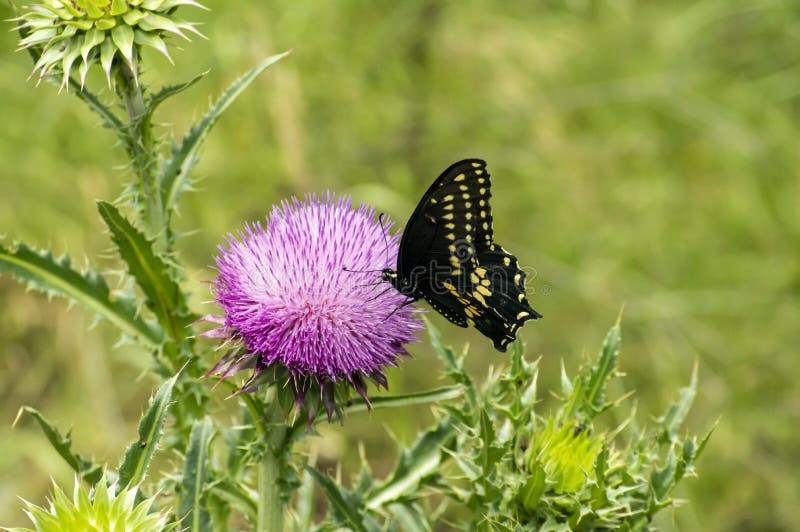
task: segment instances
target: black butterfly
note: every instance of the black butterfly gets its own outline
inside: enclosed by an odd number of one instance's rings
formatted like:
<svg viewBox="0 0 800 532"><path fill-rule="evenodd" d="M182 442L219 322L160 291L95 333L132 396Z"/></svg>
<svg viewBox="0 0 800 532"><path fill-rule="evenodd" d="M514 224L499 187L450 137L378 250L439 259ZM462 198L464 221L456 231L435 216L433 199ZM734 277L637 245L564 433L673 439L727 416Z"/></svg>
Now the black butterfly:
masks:
<svg viewBox="0 0 800 532"><path fill-rule="evenodd" d="M386 269L382 271L382 279L410 298L409 303L423 298L450 321L462 327L473 326L492 340L496 349L504 352L508 343L514 340L517 331L527 320L541 318L540 314L531 308L525 296L525 273L519 267L516 258L493 241L492 218L489 202L491 184L484 160L468 159L453 164L440 175L424 195L409 220L402 236L396 270Z"/></svg>

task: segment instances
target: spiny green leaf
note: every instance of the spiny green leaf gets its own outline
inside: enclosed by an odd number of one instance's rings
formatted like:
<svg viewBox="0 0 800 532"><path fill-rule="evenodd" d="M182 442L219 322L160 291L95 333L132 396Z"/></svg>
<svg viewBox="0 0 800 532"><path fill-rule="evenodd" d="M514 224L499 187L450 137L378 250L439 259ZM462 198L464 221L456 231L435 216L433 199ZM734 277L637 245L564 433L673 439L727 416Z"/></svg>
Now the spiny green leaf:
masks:
<svg viewBox="0 0 800 532"><path fill-rule="evenodd" d="M72 268L70 259L66 254L56 260L49 251L37 251L19 242L13 251L0 246L0 273L7 270L18 279L25 282L29 288L49 294L67 298L76 302L112 323L129 336L140 339L149 347L154 347L162 342L162 334L159 328L149 325L136 314L134 301L119 297L111 299L109 287L100 273L90 269L80 273Z"/></svg>
<svg viewBox="0 0 800 532"><path fill-rule="evenodd" d="M129 485L137 485L143 480L158 443L163 432L163 426L170 407L173 390L180 372L163 383L155 395L149 402L147 410L140 420L138 426L138 439L129 446L120 465L117 491Z"/></svg>
<svg viewBox="0 0 800 532"><path fill-rule="evenodd" d="M659 442L664 443L677 441L677 432L687 416L696 395L697 389L697 379L698 367L697 362L695 362L689 387L685 387L680 390L678 399L670 405L665 413L657 419L657 423L661 426L662 431L659 435Z"/></svg>
<svg viewBox="0 0 800 532"><path fill-rule="evenodd" d="M243 486L237 483L226 480L217 480L211 488L211 491L220 498L225 500L229 505L248 518L254 523L257 516L257 505L255 501L255 494L251 493Z"/></svg>
<svg viewBox="0 0 800 532"><path fill-rule="evenodd" d="M391 408L406 407L425 404L434 403L457 398L464 395L464 387L460 385L455 385L439 388L423 392L385 396L376 396L370 398L372 410ZM368 410L367 404L360 398L352 399L352 403L344 408L345 413L351 413L362 412ZM318 419L322 419L325 415L319 412Z"/></svg>
<svg viewBox="0 0 800 532"><path fill-rule="evenodd" d="M518 497L522 503L524 508L530 511L534 510L538 505L541 498L545 491L546 485L546 473L542 466L536 464L531 470L528 477L518 494Z"/></svg>
<svg viewBox="0 0 800 532"><path fill-rule="evenodd" d="M456 433L454 424L450 418L445 418L438 424L436 428L423 434L410 449L402 451L394 471L389 479L367 496L366 506L371 509L377 509L389 502L405 496L416 494L425 480L438 472L443 460L443 450L452 446Z"/></svg>
<svg viewBox="0 0 800 532"><path fill-rule="evenodd" d="M485 475L489 475L493 470L495 464L502 456L504 452L503 448L495 445L496 437L496 433L493 423L486 410L482 409L480 415L480 438L482 442L480 453L480 460L481 466Z"/></svg>
<svg viewBox="0 0 800 532"><path fill-rule="evenodd" d="M336 485L328 476L321 473L313 467L306 466L306 469L313 477L326 494L337 519L346 523L354 530L361 532L369 532L364 519L363 511L358 503L351 497L349 497L345 490Z"/></svg>
<svg viewBox="0 0 800 532"><path fill-rule="evenodd" d="M204 71L190 80L183 83L162 87L158 92L152 94L148 101L145 120L149 120L159 105L169 98L184 91L205 77L208 73L208 71Z"/></svg>
<svg viewBox="0 0 800 532"><path fill-rule="evenodd" d="M463 353L458 357L451 347L443 345L441 338L441 334L431 321L423 317L430 339L432 347L444 365L446 374L449 378L457 383L462 384L465 388L464 393L470 405L474 407L477 401L477 396L474 384L472 379L468 373L464 371L463 364L464 356L466 353L466 346Z"/></svg>
<svg viewBox="0 0 800 532"><path fill-rule="evenodd" d="M613 375L617 364L621 340L621 330L619 318L607 334L602 346L600 355L596 364L592 367L589 380L586 386L585 397L587 407L591 408L598 412L605 406L605 389L609 380Z"/></svg>
<svg viewBox="0 0 800 532"><path fill-rule="evenodd" d="M168 267L165 263L153 250L153 244L122 215L117 208L105 201L99 201L97 205L101 216L111 231L112 239L118 247L120 255L128 266L129 273L133 276L145 296L148 308L153 312L164 330L166 331L176 344L181 342L188 334L187 326L194 318L188 314L184 297L177 283L170 277Z"/></svg>
<svg viewBox="0 0 800 532"><path fill-rule="evenodd" d="M208 449L213 433L213 426L210 418L206 417L201 420L195 421L191 433L189 447L186 455L178 514L181 520L181 529L190 532L211 531L210 517L203 504L203 496L209 464Z"/></svg>
<svg viewBox="0 0 800 532"><path fill-rule="evenodd" d="M426 517L423 509L418 504L411 504L393 503L388 505L386 509L391 513L394 522L399 526L401 530L409 532L429 532L432 530L431 525Z"/></svg>
<svg viewBox="0 0 800 532"><path fill-rule="evenodd" d="M295 508L295 519L293 520L292 527L293 532L304 532L312 528L314 509L314 490L313 477L309 471L304 470L300 479L300 486L297 491L297 502Z"/></svg>
<svg viewBox="0 0 800 532"><path fill-rule="evenodd" d="M50 443L57 452L80 477L93 485L100 479L103 473L102 466L84 458L71 450L72 444L71 433L69 432L65 435L61 434L58 429L37 410L28 406L22 407L17 415L17 420L23 413L27 413L34 417Z"/></svg>
<svg viewBox="0 0 800 532"><path fill-rule="evenodd" d="M162 204L167 212L173 211L177 208L177 204L180 194L191 184L189 180L189 172L196 162L197 158L197 152L213 126L221 115L250 84L253 80L267 68L290 53L290 51L267 58L233 83L229 87L211 108L202 119L190 128L179 145L173 145L171 159L164 165L159 180L162 197Z"/></svg>

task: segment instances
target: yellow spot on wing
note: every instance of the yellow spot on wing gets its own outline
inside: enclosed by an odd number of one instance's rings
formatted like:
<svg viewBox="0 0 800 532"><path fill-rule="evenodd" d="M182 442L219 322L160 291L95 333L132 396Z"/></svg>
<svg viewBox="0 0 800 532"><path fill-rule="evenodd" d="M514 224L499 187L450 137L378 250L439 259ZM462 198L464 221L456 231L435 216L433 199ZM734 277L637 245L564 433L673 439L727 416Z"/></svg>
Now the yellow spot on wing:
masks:
<svg viewBox="0 0 800 532"><path fill-rule="evenodd" d="M480 267L475 269L475 272L478 276L483 277L486 273L486 269L482 267Z"/></svg>
<svg viewBox="0 0 800 532"><path fill-rule="evenodd" d="M453 241L455 240L455 235L454 233L450 233L445 236L446 239Z"/></svg>
<svg viewBox="0 0 800 532"><path fill-rule="evenodd" d="M443 207L444 210L448 210L449 211L454 209L454 206L451 202Z"/></svg>
<svg viewBox="0 0 800 532"><path fill-rule="evenodd" d="M466 185L460 185L459 188L462 191L466 191L468 190L468 186Z"/></svg>
<svg viewBox="0 0 800 532"><path fill-rule="evenodd" d="M447 223L446 225L445 223L445 228L452 230L455 228L455 224L451 223Z"/></svg>
<svg viewBox="0 0 800 532"><path fill-rule="evenodd" d="M524 293L520 293L519 295L518 293L518 301L521 302L524 300L525 296L525 294Z"/></svg>
<svg viewBox="0 0 800 532"><path fill-rule="evenodd" d="M454 178L454 181L457 182L463 181L465 178L465 174L461 173L463 174L460 174Z"/></svg>
<svg viewBox="0 0 800 532"><path fill-rule="evenodd" d="M489 279L484 279L480 281L481 285L486 286L486 287L490 286L491 282Z"/></svg>
<svg viewBox="0 0 800 532"><path fill-rule="evenodd" d="M449 291L453 291L455 290L455 286L450 283L445 281L446 282L442 282L442 286Z"/></svg>
<svg viewBox="0 0 800 532"><path fill-rule="evenodd" d="M453 213L449 213L442 216L442 219L447 220L453 220L454 216L454 214Z"/></svg>
<svg viewBox="0 0 800 532"><path fill-rule="evenodd" d="M502 258L505 266L510 266L511 262L510 258L506 256Z"/></svg>
<svg viewBox="0 0 800 532"><path fill-rule="evenodd" d="M473 162L472 165L474 168L479 168L481 167L481 163L479 163Z"/></svg>
<svg viewBox="0 0 800 532"><path fill-rule="evenodd" d="M521 320L520 319L529 315L529 313L525 311L521 311L523 312L518 313L516 317L517 320Z"/></svg>
<svg viewBox="0 0 800 532"><path fill-rule="evenodd" d="M518 285L520 284L521 274L516 274L514 278L514 282L517 286Z"/></svg>
<svg viewBox="0 0 800 532"><path fill-rule="evenodd" d="M480 302L484 307L488 307L483 297L479 292L475 291L472 292L472 297L476 300Z"/></svg>
<svg viewBox="0 0 800 532"><path fill-rule="evenodd" d="M483 170L478 169L473 172L477 175L481 175L483 174Z"/></svg>
<svg viewBox="0 0 800 532"><path fill-rule="evenodd" d="M481 285L480 285L476 287L476 291L485 296L491 296L492 293L488 289Z"/></svg>

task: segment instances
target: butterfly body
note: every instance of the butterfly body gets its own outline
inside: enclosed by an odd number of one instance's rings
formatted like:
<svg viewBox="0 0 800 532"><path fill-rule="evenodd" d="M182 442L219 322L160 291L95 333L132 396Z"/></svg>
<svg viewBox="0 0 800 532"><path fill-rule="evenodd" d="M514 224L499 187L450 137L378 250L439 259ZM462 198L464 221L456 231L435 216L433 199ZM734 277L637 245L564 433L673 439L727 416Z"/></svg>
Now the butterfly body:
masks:
<svg viewBox="0 0 800 532"><path fill-rule="evenodd" d="M528 303L525 294L525 273L519 266L516 258L493 240L492 216L489 203L491 182L485 162L479 159L467 159L453 164L442 173L423 196L406 226L401 240L396 270L384 269L381 277L413 301L424 299L437 311L450 321L462 327L472 326L491 339L496 349L503 351L525 321L541 317Z"/></svg>

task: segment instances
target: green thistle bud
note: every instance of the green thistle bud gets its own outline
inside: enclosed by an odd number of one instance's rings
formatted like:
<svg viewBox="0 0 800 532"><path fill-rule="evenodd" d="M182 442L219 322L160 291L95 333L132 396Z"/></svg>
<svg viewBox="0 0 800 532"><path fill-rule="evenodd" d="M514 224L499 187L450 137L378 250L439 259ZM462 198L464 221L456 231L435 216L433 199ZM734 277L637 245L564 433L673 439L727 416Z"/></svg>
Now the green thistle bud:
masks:
<svg viewBox="0 0 800 532"><path fill-rule="evenodd" d="M591 436L587 430L570 422L555 428L553 420L549 419L546 427L535 436L528 451L527 459L529 471L539 474L544 480L545 491L551 491L557 494L569 494L576 493L593 480L595 475L594 468L597 457L603 448L603 436Z"/></svg>
<svg viewBox="0 0 800 532"><path fill-rule="evenodd" d="M138 532L158 532L175 528L167 524L167 512L150 512L153 499L145 499L136 504L137 488L124 488L115 497L113 485L108 487L105 476L94 487L91 494L76 477L72 500L70 500L61 488L54 483L54 493L47 509L25 501L26 511L36 529L15 528L8 531L13 532L120 532L136 530Z"/></svg>
<svg viewBox="0 0 800 532"><path fill-rule="evenodd" d="M77 66L82 88L90 66L99 61L110 84L112 72L122 58L136 79L138 75L137 65L141 47L150 47L161 53L172 63L165 40L169 35L176 35L190 41L188 33L204 37L196 28L196 24L175 18L175 8L186 5L207 9L193 0L44 0L38 3L26 6L26 12L15 19L23 36L18 49L34 49L38 58L31 75L38 74L39 80L51 76L62 75L61 88L66 87L73 69Z"/></svg>

